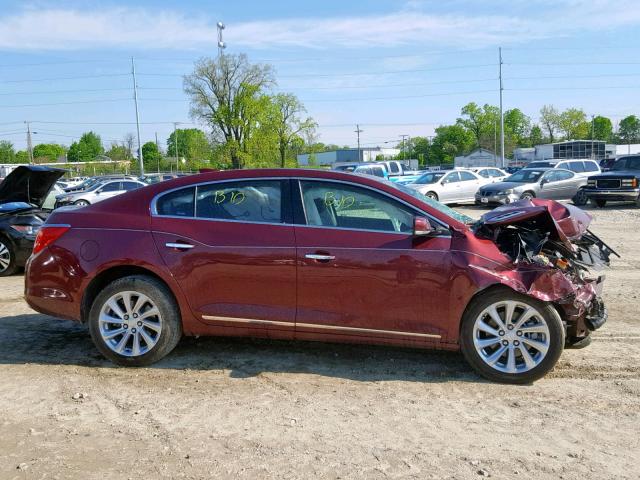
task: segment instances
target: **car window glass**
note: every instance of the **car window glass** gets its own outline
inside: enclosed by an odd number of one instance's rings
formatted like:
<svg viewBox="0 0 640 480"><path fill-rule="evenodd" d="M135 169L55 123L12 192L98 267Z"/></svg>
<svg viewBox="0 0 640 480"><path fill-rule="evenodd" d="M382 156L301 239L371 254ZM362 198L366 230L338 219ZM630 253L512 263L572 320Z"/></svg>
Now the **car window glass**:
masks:
<svg viewBox="0 0 640 480"><path fill-rule="evenodd" d="M584 163L586 172L592 172L599 171L598 165L595 162L587 161L585 162Z"/></svg>
<svg viewBox="0 0 640 480"><path fill-rule="evenodd" d="M489 170L482 170L478 172L479 175L485 178L489 178L491 175L491 171Z"/></svg>
<svg viewBox="0 0 640 480"><path fill-rule="evenodd" d="M391 174L392 173L398 173L400 170L397 164L396 164L392 162L389 165Z"/></svg>
<svg viewBox="0 0 640 480"><path fill-rule="evenodd" d="M572 172L580 173L585 171L584 164L582 161L572 161L574 162L569 162L569 170L574 171Z"/></svg>
<svg viewBox="0 0 640 480"><path fill-rule="evenodd" d="M505 175L501 171L496 169L492 169L491 172L491 176L496 177L502 177Z"/></svg>
<svg viewBox="0 0 640 480"><path fill-rule="evenodd" d="M141 185L135 182L122 182L122 189L126 191L134 190L138 188L140 188Z"/></svg>
<svg viewBox="0 0 640 480"><path fill-rule="evenodd" d="M469 172L464 171L460 171L459 174L461 178L461 181L469 181L478 179L474 176L474 175Z"/></svg>
<svg viewBox="0 0 640 480"><path fill-rule="evenodd" d="M451 172L453 173L449 173L445 178L444 177L443 184L460 182L460 179L458 173L459 172Z"/></svg>
<svg viewBox="0 0 640 480"><path fill-rule="evenodd" d="M376 176L384 178L384 171L382 168L378 167L379 168L373 168L373 174Z"/></svg>
<svg viewBox="0 0 640 480"><path fill-rule="evenodd" d="M256 180L250 181L215 183L198 187L196 198L196 217L203 218L268 223L282 223L282 205L281 182L277 180Z"/></svg>
<svg viewBox="0 0 640 480"><path fill-rule="evenodd" d="M308 225L356 229L373 230L387 232L412 233L414 213L410 209L383 195L364 188L331 182L301 181L304 208Z"/></svg>
<svg viewBox="0 0 640 480"><path fill-rule="evenodd" d="M194 217L194 201L195 187L190 187L170 192L162 196L157 200L156 209L158 215L162 215L186 217Z"/></svg>
<svg viewBox="0 0 640 480"><path fill-rule="evenodd" d="M106 184L101 188L101 192L111 192L120 191L121 189L121 182L112 182Z"/></svg>
<svg viewBox="0 0 640 480"><path fill-rule="evenodd" d="M556 182L563 180L567 180L573 177L574 175L572 172L563 170L553 171L549 171L545 177L546 180L551 183Z"/></svg>

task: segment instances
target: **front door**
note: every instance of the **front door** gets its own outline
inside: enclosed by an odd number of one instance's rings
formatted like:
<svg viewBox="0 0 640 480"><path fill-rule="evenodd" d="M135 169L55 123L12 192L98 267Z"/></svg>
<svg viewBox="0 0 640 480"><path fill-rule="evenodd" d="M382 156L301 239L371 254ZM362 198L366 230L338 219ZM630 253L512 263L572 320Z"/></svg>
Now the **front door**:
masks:
<svg viewBox="0 0 640 480"><path fill-rule="evenodd" d="M567 170L554 169L547 171L544 178L545 182L541 189L542 194L541 197L547 199L553 199L557 200L562 199L568 199L574 196L580 183L580 178L576 176L576 174Z"/></svg>
<svg viewBox="0 0 640 480"><path fill-rule="evenodd" d="M250 334L259 334L262 330L270 328L293 330L295 318L296 272L294 230L290 219L289 180L252 180L216 182L169 192L156 200L152 226L154 239L163 259L183 290L196 317L215 326L253 328Z"/></svg>
<svg viewBox="0 0 640 480"><path fill-rule="evenodd" d="M389 338L403 342L430 343L446 339L448 308L449 249L450 241L448 233L430 238L413 238L413 221L416 211L394 199L373 189L346 183L320 180L301 180L298 184L305 218L295 227L298 265L298 301L296 336L300 338L315 338L329 334L342 337Z"/></svg>

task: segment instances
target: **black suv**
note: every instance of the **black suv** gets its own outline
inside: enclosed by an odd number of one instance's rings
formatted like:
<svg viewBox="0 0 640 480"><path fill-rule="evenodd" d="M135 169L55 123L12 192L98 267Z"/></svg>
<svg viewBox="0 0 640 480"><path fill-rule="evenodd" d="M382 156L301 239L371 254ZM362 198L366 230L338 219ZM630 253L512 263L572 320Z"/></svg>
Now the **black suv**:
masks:
<svg viewBox="0 0 640 480"><path fill-rule="evenodd" d="M623 156L617 160L610 171L597 175L588 177L588 184L583 190L589 200L599 207L604 207L608 201L619 201L632 202L640 206L640 155Z"/></svg>

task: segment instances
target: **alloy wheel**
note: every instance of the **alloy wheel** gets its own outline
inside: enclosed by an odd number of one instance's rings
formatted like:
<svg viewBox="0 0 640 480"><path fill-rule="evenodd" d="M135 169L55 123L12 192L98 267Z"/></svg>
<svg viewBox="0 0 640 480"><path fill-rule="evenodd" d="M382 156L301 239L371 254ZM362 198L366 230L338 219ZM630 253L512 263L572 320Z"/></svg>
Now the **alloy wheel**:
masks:
<svg viewBox="0 0 640 480"><path fill-rule="evenodd" d="M536 308L522 302L509 300L496 302L488 306L476 317L473 328L473 341L476 351L484 363L500 372L514 374L530 371L543 361L550 347L550 331L544 317Z"/></svg>
<svg viewBox="0 0 640 480"><path fill-rule="evenodd" d="M11 253L8 247L3 243L5 242L0 242L0 272L3 272L8 269L11 263Z"/></svg>
<svg viewBox="0 0 640 480"><path fill-rule="evenodd" d="M161 334L163 321L159 309L149 297L137 291L124 291L113 294L103 305L98 318L99 332L105 344L116 354L129 357L135 357L143 355L151 350L157 343Z"/></svg>

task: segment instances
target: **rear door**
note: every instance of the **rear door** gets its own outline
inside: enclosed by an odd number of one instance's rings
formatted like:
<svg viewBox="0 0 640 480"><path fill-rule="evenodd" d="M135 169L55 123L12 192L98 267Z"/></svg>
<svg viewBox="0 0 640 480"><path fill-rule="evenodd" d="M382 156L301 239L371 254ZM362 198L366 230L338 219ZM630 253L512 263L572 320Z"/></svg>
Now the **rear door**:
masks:
<svg viewBox="0 0 640 480"><path fill-rule="evenodd" d="M289 330L292 336L295 319L296 268L294 232L290 216L289 179L256 179L207 183L171 191L157 198L152 207L152 227L154 239L163 259L181 287L197 318L214 326L239 329L241 334L268 335L268 329Z"/></svg>
<svg viewBox="0 0 640 480"><path fill-rule="evenodd" d="M112 181L106 183L101 187L97 190L93 200L93 203L101 201L118 195L124 192L121 181Z"/></svg>
<svg viewBox="0 0 640 480"><path fill-rule="evenodd" d="M540 190L542 194L538 197L549 199L568 199L574 196L580 183L580 177L573 172L562 169L548 170L544 177L546 181Z"/></svg>
<svg viewBox="0 0 640 480"><path fill-rule="evenodd" d="M460 196L459 201L475 201L475 194L479 188L481 184L480 180L477 176L470 172L466 171L460 171L459 173L461 181Z"/></svg>
<svg viewBox="0 0 640 480"><path fill-rule="evenodd" d="M455 171L447 174L440 182L442 187L438 193L439 199L443 203L447 202L452 203L459 200L462 196L461 191L461 186L460 181L459 172Z"/></svg>

